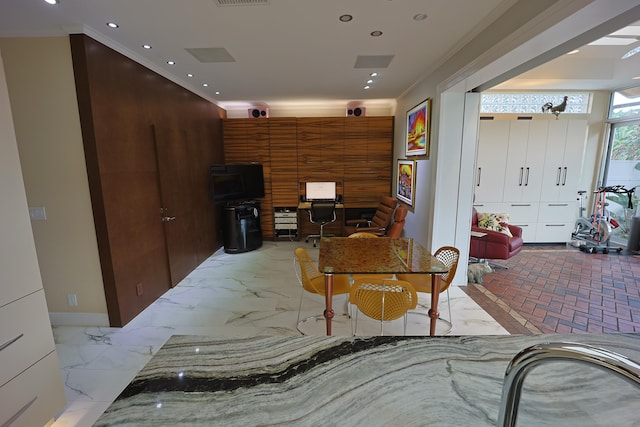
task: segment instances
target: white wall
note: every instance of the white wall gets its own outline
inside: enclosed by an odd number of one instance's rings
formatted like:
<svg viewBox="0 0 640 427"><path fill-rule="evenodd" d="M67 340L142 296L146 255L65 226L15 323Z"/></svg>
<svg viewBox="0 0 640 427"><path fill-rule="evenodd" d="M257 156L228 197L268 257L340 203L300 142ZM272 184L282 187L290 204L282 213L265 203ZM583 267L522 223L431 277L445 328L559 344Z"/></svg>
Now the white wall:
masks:
<svg viewBox="0 0 640 427"><path fill-rule="evenodd" d="M32 221L33 232L47 303L55 323L76 323L72 319L59 313L74 313L80 324L108 325L108 319L88 184L70 48L68 36L45 38L4 38L0 40L14 124L28 204L32 207L46 207L47 221ZM68 304L67 294L77 295L78 305L74 307Z"/></svg>
<svg viewBox="0 0 640 427"><path fill-rule="evenodd" d="M473 175L467 172L474 169L476 147L469 143L477 134L477 113L475 124L470 122L472 115L467 110L477 109L477 100L465 98L464 93L489 82L496 84L514 75L511 70L522 72L539 64L534 59L541 61L569 51L610 32L640 18L640 9L636 1L626 0L614 3L604 0L598 0L591 2L555 2L539 15L529 15L533 2L521 1L515 2L514 8L499 18L456 53L438 69L426 76L398 100L396 119L394 159L405 158L403 143L406 130L405 112L428 96L433 99L431 142L431 159L418 161L415 210L407 216L405 228L406 234L413 237L433 250L448 240L455 242L461 250L461 261L465 266L468 259L468 234L462 237L461 230L469 229L472 204ZM598 131L590 128L589 146L598 145ZM467 268L461 268L453 283L466 283L466 279L462 274ZM514 29L510 34L504 34L504 28ZM594 153L588 162L594 163Z"/></svg>

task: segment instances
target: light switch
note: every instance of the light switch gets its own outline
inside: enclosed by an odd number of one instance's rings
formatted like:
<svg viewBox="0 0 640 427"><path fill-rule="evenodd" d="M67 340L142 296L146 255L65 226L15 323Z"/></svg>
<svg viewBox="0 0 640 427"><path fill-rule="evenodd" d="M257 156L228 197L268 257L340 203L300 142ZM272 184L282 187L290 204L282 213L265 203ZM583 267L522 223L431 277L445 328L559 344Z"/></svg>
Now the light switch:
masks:
<svg viewBox="0 0 640 427"><path fill-rule="evenodd" d="M47 220L45 207L29 207L29 211L30 219L33 220Z"/></svg>

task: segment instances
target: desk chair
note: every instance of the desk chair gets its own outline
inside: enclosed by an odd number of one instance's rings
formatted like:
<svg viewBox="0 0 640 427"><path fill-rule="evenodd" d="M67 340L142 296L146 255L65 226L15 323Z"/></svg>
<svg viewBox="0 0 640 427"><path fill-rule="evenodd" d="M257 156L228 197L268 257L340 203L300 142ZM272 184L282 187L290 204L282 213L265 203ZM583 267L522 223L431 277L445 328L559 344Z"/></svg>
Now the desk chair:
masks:
<svg viewBox="0 0 640 427"><path fill-rule="evenodd" d="M318 240L324 236L323 229L325 225L336 221L336 205L335 201L312 201L309 212L310 222L320 226L320 233L308 235L305 240L308 244L309 239L313 237L313 246L316 247Z"/></svg>
<svg viewBox="0 0 640 427"><path fill-rule="evenodd" d="M450 301L449 288L455 276L460 255L459 250L451 246L445 246L438 249L434 255L437 259L449 268L449 271L440 275L440 293L447 292L447 299L449 316L449 320L438 318L449 325L449 329L445 333L450 332L452 328L451 305ZM427 274L397 274L397 279L409 282L417 292L432 293L432 284L431 275Z"/></svg>
<svg viewBox="0 0 640 427"><path fill-rule="evenodd" d="M384 322L398 319L404 316L404 333L406 336L407 314L408 310L413 309L417 306L417 296L416 292L411 284L405 281L379 279L371 277L359 279L355 282L351 288L350 293L350 302L358 309L352 319L352 323L355 316L355 328L352 328L352 332L355 337L357 330L357 320L358 312L361 312L368 317L376 320L380 320L380 335L383 335L383 328Z"/></svg>

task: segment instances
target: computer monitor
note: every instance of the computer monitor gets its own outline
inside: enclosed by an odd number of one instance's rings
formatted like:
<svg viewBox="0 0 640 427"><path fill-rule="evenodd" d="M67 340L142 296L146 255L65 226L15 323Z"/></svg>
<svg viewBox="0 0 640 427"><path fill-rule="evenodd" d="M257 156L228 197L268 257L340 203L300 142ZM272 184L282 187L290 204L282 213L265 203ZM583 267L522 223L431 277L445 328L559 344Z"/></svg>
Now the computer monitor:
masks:
<svg viewBox="0 0 640 427"><path fill-rule="evenodd" d="M321 200L336 200L336 182L307 182L305 186L306 201Z"/></svg>

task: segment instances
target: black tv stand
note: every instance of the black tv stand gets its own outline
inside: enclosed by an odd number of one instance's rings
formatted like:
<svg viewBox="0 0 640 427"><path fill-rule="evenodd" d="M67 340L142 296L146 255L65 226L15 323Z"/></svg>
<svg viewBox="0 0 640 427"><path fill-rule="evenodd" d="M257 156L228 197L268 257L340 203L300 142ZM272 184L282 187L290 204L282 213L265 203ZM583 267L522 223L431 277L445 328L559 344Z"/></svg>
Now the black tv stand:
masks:
<svg viewBox="0 0 640 427"><path fill-rule="evenodd" d="M261 225L260 202L255 200L246 201L230 202L225 204L223 212L224 230L224 251L227 253L241 253L251 251L257 249L262 246L263 241L262 236Z"/></svg>

